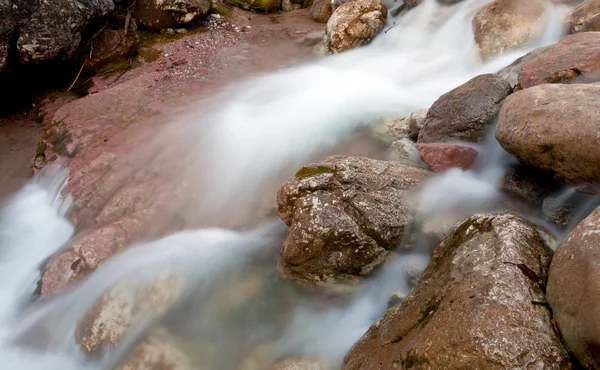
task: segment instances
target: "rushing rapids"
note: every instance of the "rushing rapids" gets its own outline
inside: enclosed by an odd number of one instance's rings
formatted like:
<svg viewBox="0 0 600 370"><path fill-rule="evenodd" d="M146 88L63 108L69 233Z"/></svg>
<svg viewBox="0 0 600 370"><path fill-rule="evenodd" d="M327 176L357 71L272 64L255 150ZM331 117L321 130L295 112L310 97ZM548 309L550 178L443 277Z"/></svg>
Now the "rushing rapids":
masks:
<svg viewBox="0 0 600 370"><path fill-rule="evenodd" d="M41 299L36 296L36 283L45 260L68 243L75 230L65 217L69 205L68 196L61 191L66 175L63 170L42 173L4 206L0 222L0 357L6 369L111 369L120 364L135 346L162 329L185 340L188 356L198 368L235 369L241 364L248 341L276 343L259 355L257 368L265 368L273 359L300 354L318 355L337 365L351 346L386 309L387 299L393 292L410 293L411 283L397 278L406 265L421 271L427 266L429 246L400 255L344 302L320 304L300 296L290 283L278 279L273 260L265 266L263 253L280 247L285 228L278 220L245 232L217 228L182 231L154 241L140 242L108 260L82 281L62 293ZM396 19L390 14L386 31L367 46L246 81L225 92L226 102L210 113L190 117L189 126L206 128L202 142L209 165L203 171L201 209L204 218L218 220L230 217L253 217L250 205L230 216L228 204L249 199L284 168L296 167L317 151L330 147L355 130L383 116L429 107L440 95L479 74L496 72L534 47L556 42L563 34L559 19L564 9L549 5L544 36L526 50L514 51L482 64L474 46L471 17L487 1L469 0L448 9L430 0ZM497 185L511 159L491 136L483 145L487 154L473 171L452 170L426 183L421 190L418 219L453 223L487 207L499 196ZM178 287L161 310L136 315L123 330L116 348L97 348L94 357L83 353L76 342L79 323L108 290L123 286L134 293L154 283L161 276L176 277ZM219 306L217 295L230 283L248 279L254 271L267 269L269 282L257 299L243 300L231 313ZM295 308L286 307L293 300Z"/></svg>

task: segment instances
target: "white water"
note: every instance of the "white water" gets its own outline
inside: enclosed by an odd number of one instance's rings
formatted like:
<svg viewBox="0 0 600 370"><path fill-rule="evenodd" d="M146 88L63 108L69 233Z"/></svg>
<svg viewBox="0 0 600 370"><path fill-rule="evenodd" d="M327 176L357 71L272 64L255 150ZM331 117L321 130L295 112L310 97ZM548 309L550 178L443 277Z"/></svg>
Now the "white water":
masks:
<svg viewBox="0 0 600 370"><path fill-rule="evenodd" d="M216 332L222 355L216 357L215 369L232 369L230 352L235 352L239 337L257 335L261 328L250 325L247 333L226 332L227 323L215 320L216 313L207 307L212 290L221 279L246 272L253 256L265 248L277 247L279 226L272 226L248 232L209 229L183 232L155 241L136 245L110 260L72 290L24 309L39 277L38 266L49 256L67 242L73 230L55 205L56 187L49 190L38 183L25 187L4 210L0 228L0 356L6 369L110 369L153 327L160 325L196 338ZM521 50L482 64L473 43L470 19L476 10L488 1L468 0L449 11L430 0L396 20L398 24L379 36L369 46L248 81L232 88L220 109L199 120L211 122L210 153L211 166L202 175L213 180L204 191L202 213L217 213L243 196L250 197L260 189L263 181L287 166L299 164L317 150L330 146L361 125L367 124L382 116L428 107L440 95L479 74L496 72L527 51ZM295 310L291 324L280 333L280 341L270 357L299 352L322 354L336 363L385 308L387 296L395 290L407 294L411 287L398 276L408 264L422 270L427 262L427 255L415 253L403 256L369 283L348 306L322 310L302 301ZM126 333L118 350L104 351L99 360L88 360L79 351L73 339L77 323L105 290L121 282L138 286L151 280L159 273L175 273L182 277L184 285L175 304L165 314L150 317ZM479 171L451 171L424 186L420 210L425 218L441 208L450 212L467 200L479 205L491 201L497 196L496 183L503 170L501 158L493 158ZM547 32L537 45L555 42L561 34L557 11L549 5Z"/></svg>

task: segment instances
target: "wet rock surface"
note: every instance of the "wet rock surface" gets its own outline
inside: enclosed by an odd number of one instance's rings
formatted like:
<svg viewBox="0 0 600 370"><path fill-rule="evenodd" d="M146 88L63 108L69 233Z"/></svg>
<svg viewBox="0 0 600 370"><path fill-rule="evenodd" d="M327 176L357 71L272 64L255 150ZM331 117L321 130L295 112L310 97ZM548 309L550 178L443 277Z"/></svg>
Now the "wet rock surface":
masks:
<svg viewBox="0 0 600 370"><path fill-rule="evenodd" d="M487 130L498 114L503 100L513 92L509 83L499 76L492 74L486 74L475 77L464 84L442 95L428 110L423 127L419 132L418 143L424 143L443 142L460 140L464 141L481 142Z"/></svg>
<svg viewBox="0 0 600 370"><path fill-rule="evenodd" d="M429 171L418 167L399 163L379 161L361 157L332 156L321 162L305 166L298 171L295 178L283 185L277 195L277 214L290 227L281 253L280 268L284 276L302 283L321 285L352 282L368 274L385 260L387 253L401 241L405 227L411 218L411 201L409 189L429 176Z"/></svg>
<svg viewBox="0 0 600 370"><path fill-rule="evenodd" d="M540 0L495 0L478 11L472 20L475 40L479 48L480 54L483 59L525 46L532 41L540 37L544 30L544 2Z"/></svg>
<svg viewBox="0 0 600 370"><path fill-rule="evenodd" d="M588 83L600 81L600 32L582 32L565 37L555 44L545 49L540 54L528 56L522 65L518 78L518 88L525 89L537 85L551 83Z"/></svg>
<svg viewBox="0 0 600 370"><path fill-rule="evenodd" d="M591 369L600 367L600 353L598 349L600 345L600 308L595 297L600 293L599 279L600 275L600 250L598 246L600 242L600 208L597 209L573 229L559 245L553 258L548 279L547 297L567 348L574 353L585 368Z"/></svg>
<svg viewBox="0 0 600 370"><path fill-rule="evenodd" d="M553 84L533 87L513 94L504 103L498 119L496 137L504 149L515 156L523 163L555 174L569 183L596 182L600 181L600 170L597 164L600 160L600 151L598 147L598 123L600 116L598 100L600 96L600 86L577 84L571 85Z"/></svg>
<svg viewBox="0 0 600 370"><path fill-rule="evenodd" d="M379 0L355 0L342 5L335 10L327 23L326 34L324 40L324 45L327 52L332 53L342 52L367 43L379 33L385 25L387 14L387 7Z"/></svg>
<svg viewBox="0 0 600 370"><path fill-rule="evenodd" d="M568 369L572 368L567 352L560 344L553 330L548 309L531 301L545 301L541 287L525 275L517 266L505 262L524 264L542 279L546 279L552 252L546 241L547 235L525 220L511 213L476 214L461 224L435 250L430 263L416 287L406 300L392 308L368 330L345 357L343 369L439 368L450 369L502 369L513 368Z"/></svg>
<svg viewBox="0 0 600 370"><path fill-rule="evenodd" d="M182 194L190 188L180 179L186 175L182 167L191 163L183 160L197 134L187 135L188 139L168 134L183 131L166 129L167 122L175 128L181 122L173 122L173 112L181 113L178 109L189 102L198 100L203 95L252 72L268 71L287 61L304 57L310 53L310 47L293 42L288 34L300 37L322 27L310 20L308 10L289 12L281 23L273 24L267 16L254 14L251 24L245 17L236 25L219 17L210 17L206 32L187 34L166 44L158 43L151 47L157 59L136 68L116 72L115 79L92 94L59 107L44 118L50 123L38 144L33 164L36 169L56 160L66 160L70 173L68 189L74 200L70 217L80 230L67 250L51 258L42 277L42 294L49 294L62 290L71 283L80 279L113 254L137 239L157 237L182 228L202 225L203 220L185 218L181 215L165 218L164 213L183 206L172 194ZM172 151L152 139L157 136L190 143ZM275 214L272 193L268 197L269 212ZM143 144L152 150L136 150ZM74 272L70 267L79 260Z"/></svg>

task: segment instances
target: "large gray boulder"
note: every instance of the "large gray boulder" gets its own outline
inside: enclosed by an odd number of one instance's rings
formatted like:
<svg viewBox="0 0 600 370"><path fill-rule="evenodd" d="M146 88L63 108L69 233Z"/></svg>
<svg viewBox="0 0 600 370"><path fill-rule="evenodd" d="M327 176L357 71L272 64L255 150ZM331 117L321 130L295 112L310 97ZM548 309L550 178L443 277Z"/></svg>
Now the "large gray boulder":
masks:
<svg viewBox="0 0 600 370"><path fill-rule="evenodd" d="M522 264L544 282L552 253L548 243L548 235L520 217L510 213L476 214L458 226L435 250L429 265L415 288L405 300L392 308L368 330L345 357L342 370L393 369L446 369L451 370L468 369L495 370L518 369L572 369L567 351L562 347L553 329L550 312L545 306L532 303L546 301L542 287L515 264Z"/></svg>
<svg viewBox="0 0 600 370"><path fill-rule="evenodd" d="M31 0L15 1L0 0L0 71L5 67L10 53L15 53L9 57L23 65L31 65L58 59L65 59L73 56L81 41L84 29L104 16L114 9L113 0L55 0L51 1L39 0Z"/></svg>
<svg viewBox="0 0 600 370"><path fill-rule="evenodd" d="M402 240L404 229L411 217L411 198L409 189L429 176L430 172L420 167L399 163L382 161L359 157L333 156L321 162L305 166L290 180L279 189L277 196L277 214L290 227L281 253L280 268L284 276L299 282L314 285L327 285L331 283L348 283L368 274L385 260L389 250L393 248Z"/></svg>

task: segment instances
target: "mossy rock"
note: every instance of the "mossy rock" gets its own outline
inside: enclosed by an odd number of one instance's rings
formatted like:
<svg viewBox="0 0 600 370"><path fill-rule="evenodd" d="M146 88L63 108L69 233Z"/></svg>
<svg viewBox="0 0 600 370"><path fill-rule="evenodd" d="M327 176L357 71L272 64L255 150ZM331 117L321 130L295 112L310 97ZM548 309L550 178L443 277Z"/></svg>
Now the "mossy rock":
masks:
<svg viewBox="0 0 600 370"><path fill-rule="evenodd" d="M226 2L232 5L242 9L268 13L269 12L274 12L280 10L281 6L281 0L226 0Z"/></svg>

